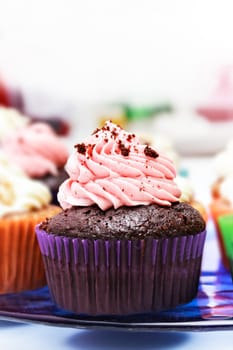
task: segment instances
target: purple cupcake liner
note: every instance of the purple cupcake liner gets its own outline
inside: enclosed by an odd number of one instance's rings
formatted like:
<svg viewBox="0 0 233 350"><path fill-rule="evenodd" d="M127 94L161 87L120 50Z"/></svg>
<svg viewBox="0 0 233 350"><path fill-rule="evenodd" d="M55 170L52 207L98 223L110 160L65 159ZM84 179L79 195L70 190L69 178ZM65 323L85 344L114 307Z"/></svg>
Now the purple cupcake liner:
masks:
<svg viewBox="0 0 233 350"><path fill-rule="evenodd" d="M52 296L57 305L64 309L80 314L97 315L123 315L139 313L155 312L171 308L190 301L194 298L197 292L204 244L206 233L205 231L195 235L162 239L147 238L143 240L108 240L100 239L96 240L64 237L46 233L37 227L36 232L45 267L48 285Z"/></svg>

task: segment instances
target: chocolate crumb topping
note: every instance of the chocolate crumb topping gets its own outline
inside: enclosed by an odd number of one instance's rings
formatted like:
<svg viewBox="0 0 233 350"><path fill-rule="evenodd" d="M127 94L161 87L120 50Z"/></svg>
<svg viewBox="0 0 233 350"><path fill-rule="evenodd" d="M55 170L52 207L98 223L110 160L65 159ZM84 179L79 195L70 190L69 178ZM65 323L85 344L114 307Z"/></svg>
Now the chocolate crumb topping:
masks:
<svg viewBox="0 0 233 350"><path fill-rule="evenodd" d="M127 141L130 142L131 142L134 137L135 139L135 134L129 134L127 137Z"/></svg>
<svg viewBox="0 0 233 350"><path fill-rule="evenodd" d="M144 149L144 153L147 157L148 156L152 158L155 158L159 157L159 154L153 149L147 145Z"/></svg>
<svg viewBox="0 0 233 350"><path fill-rule="evenodd" d="M100 131L100 130L101 129L97 128L93 131L92 135L94 135Z"/></svg>
<svg viewBox="0 0 233 350"><path fill-rule="evenodd" d="M86 152L86 147L84 143L80 143L82 144L77 144L74 146L77 150L78 153L85 154Z"/></svg>
<svg viewBox="0 0 233 350"><path fill-rule="evenodd" d="M123 142L119 142L119 147L120 151L123 156L128 156L130 152L130 149L128 148L123 144L121 143Z"/></svg>
<svg viewBox="0 0 233 350"><path fill-rule="evenodd" d="M113 130L112 131L112 135L115 140L118 135L118 133L116 129L115 129Z"/></svg>

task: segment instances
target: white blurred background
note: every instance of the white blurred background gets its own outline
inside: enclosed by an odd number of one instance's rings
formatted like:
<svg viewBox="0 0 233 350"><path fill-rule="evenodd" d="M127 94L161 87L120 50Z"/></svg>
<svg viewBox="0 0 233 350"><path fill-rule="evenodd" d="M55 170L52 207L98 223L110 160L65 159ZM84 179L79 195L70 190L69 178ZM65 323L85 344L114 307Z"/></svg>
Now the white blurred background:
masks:
<svg viewBox="0 0 233 350"><path fill-rule="evenodd" d="M233 1L195 0L97 0L39 0L0 0L0 70L6 79L17 84L24 90L36 89L85 102L131 99L150 100L157 98L170 98L180 105L192 105L206 97L213 86L219 66L233 63L233 43L232 39L233 27L232 15L233 11Z"/></svg>
<svg viewBox="0 0 233 350"><path fill-rule="evenodd" d="M0 0L0 78L11 86L16 86L23 94L28 111L34 113L39 106L40 113L61 113L71 105L75 106L69 114L70 118L81 123L84 133L93 127L93 114L90 106L115 102L124 102L136 104L152 104L167 101L172 104L185 115L192 113L201 104L207 104L219 77L219 72L226 66L233 66L233 23L232 18L233 4L231 0L115 0L39 0ZM201 139L195 137L191 146L191 153L198 144L198 154L203 150L203 141L207 146L207 153L219 150L230 137L233 124L224 125L222 130L216 123L212 129L202 123L192 127L196 136L201 133ZM191 140L189 123L185 123L181 120L179 133L176 138L186 135L180 147L186 151L187 140ZM229 104L233 114L233 88ZM175 132L172 125L167 137ZM211 134L213 138L206 141L206 137Z"/></svg>

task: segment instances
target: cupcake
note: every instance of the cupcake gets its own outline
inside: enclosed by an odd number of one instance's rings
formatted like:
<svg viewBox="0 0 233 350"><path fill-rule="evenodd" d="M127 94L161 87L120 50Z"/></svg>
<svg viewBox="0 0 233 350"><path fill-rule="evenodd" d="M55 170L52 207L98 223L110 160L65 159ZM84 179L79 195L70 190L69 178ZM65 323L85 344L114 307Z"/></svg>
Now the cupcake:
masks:
<svg viewBox="0 0 233 350"><path fill-rule="evenodd" d="M16 132L11 134L2 141L2 147L11 160L17 164L30 178L42 181L50 190L52 194L52 202L57 205L57 192L60 184L67 178L67 174L64 169L65 164L68 156L68 151L66 147L59 138L49 126L43 123L36 123L20 129Z"/></svg>
<svg viewBox="0 0 233 350"><path fill-rule="evenodd" d="M48 285L53 299L62 308L79 314L98 315L123 315L161 311L188 302L194 298L197 292L205 234L205 223L198 211L187 204L179 202L181 193L174 181L175 171L172 161L147 145L141 144L134 134L129 134L111 122L106 122L102 129L97 129L85 142L75 145L74 151L68 159L66 167L69 177L60 187L57 197L64 211L38 225L36 231L45 266Z"/></svg>
<svg viewBox="0 0 233 350"><path fill-rule="evenodd" d="M1 140L8 137L12 132L29 124L29 119L23 115L21 114L16 110L12 108L0 107L0 142L2 141Z"/></svg>
<svg viewBox="0 0 233 350"><path fill-rule="evenodd" d="M0 293L5 293L18 292L41 287L46 284L44 269L41 256L36 238L34 233L35 225L49 217L59 212L60 208L49 204L51 196L46 186L39 182L34 180L30 180L22 171L9 163L5 156L1 152L0 157L0 233L1 237L0 252Z"/></svg>

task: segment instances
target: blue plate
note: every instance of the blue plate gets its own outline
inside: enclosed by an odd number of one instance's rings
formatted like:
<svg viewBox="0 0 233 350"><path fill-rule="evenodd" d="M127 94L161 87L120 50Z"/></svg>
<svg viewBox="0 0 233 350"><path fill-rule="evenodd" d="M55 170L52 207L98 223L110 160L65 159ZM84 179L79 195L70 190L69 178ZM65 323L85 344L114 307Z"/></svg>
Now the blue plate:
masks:
<svg viewBox="0 0 233 350"><path fill-rule="evenodd" d="M48 287L23 293L0 295L0 318L14 321L47 324L67 327L82 328L101 328L135 330L168 331L168 330L179 331L200 331L229 330L233 329L233 285L229 271L225 270L220 261L216 242L214 229L212 223L210 222L207 229L207 239L204 252L201 277L199 287L198 295L192 302L168 311L155 314L151 314L122 317L90 317L73 314L62 310L56 307L50 297Z"/></svg>

